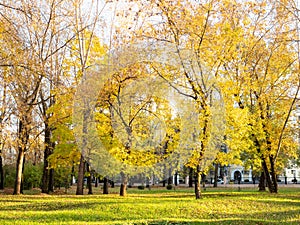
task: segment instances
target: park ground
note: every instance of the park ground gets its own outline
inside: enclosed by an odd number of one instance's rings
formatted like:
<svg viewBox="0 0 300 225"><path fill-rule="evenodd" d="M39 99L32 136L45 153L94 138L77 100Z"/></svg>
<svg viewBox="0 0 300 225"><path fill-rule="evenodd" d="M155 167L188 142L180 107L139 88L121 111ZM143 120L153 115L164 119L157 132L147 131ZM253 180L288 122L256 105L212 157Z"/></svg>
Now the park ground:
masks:
<svg viewBox="0 0 300 225"><path fill-rule="evenodd" d="M122 197L118 196L118 188L110 189L111 194L106 195L102 195L100 188L95 189L93 195L88 195L78 196L74 195L74 189L70 189L66 194L64 190L59 190L53 194L40 194L39 190L25 191L23 195L15 196L10 194L8 190L0 192L0 224L15 224L19 225L28 224L100 224L106 225L113 224L161 225L190 224L291 224L300 224L300 185L296 186L280 187L279 194L270 194L267 192L259 192L255 186L235 186L231 186L215 188L208 187L202 192L203 198L199 200L195 200L192 188L178 187L172 190L167 190L161 187L156 187L149 190L148 189L140 190L136 188L129 188L127 197Z"/></svg>

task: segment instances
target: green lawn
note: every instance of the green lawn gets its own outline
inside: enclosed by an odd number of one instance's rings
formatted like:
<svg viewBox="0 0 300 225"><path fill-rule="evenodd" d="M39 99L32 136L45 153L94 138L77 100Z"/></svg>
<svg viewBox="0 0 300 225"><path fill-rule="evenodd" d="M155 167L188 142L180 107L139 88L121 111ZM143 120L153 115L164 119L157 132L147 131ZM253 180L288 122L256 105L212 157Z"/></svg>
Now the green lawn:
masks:
<svg viewBox="0 0 300 225"><path fill-rule="evenodd" d="M253 189L243 189L239 191L235 189L223 188L216 189L208 188L203 194L203 199L195 201L192 189L181 189L169 191L158 189L149 191L145 190L129 189L129 195L126 197L120 197L116 194L103 195L99 194L93 195L76 196L72 194L68 195L43 195L37 194L16 196L8 195L0 195L0 224L102 224L154 224L158 225L167 224L279 224L300 224L300 188L292 188L280 189L280 194L276 194L261 193Z"/></svg>

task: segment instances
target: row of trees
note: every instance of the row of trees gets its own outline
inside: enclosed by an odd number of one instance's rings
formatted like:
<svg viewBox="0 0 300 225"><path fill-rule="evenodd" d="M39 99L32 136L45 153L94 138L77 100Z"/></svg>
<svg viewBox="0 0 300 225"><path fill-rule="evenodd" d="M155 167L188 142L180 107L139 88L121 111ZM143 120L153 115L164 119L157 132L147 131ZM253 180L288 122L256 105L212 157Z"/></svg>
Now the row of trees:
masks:
<svg viewBox="0 0 300 225"><path fill-rule="evenodd" d="M200 182L212 161L218 164L243 163L261 172L261 182L266 180L269 192L278 192L277 176L287 164L289 159L298 157L298 123L293 123L291 117L296 106L300 84L300 74L299 21L297 1L235 1L231 0L177 1L166 0L110 2L91 1L69 0L61 1L51 0L1 2L0 53L1 105L0 118L1 134L0 181L3 189L2 159L16 161L15 195L21 193L22 174L25 161L43 161L42 193L52 192L54 171L60 167L73 168L77 171L77 194L83 194L84 173L93 169L105 177L121 173L122 181L121 195L125 195L128 176L138 174L162 176L161 171L178 170L183 164L195 172L195 197L201 198ZM229 150L226 154L219 150L225 143Z"/></svg>

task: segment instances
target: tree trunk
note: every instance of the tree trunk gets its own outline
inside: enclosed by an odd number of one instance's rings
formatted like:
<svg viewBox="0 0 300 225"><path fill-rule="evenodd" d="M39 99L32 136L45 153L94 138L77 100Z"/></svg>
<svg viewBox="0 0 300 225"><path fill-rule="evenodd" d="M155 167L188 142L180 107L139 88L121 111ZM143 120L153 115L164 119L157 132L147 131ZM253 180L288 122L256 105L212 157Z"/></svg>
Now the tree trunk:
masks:
<svg viewBox="0 0 300 225"><path fill-rule="evenodd" d="M48 186L48 193L53 193L54 191L54 170L52 167L49 171Z"/></svg>
<svg viewBox="0 0 300 225"><path fill-rule="evenodd" d="M176 170L174 181L175 186L179 185L178 184L178 172Z"/></svg>
<svg viewBox="0 0 300 225"><path fill-rule="evenodd" d="M98 186L98 183L99 179L96 175L95 180L95 188L99 187Z"/></svg>
<svg viewBox="0 0 300 225"><path fill-rule="evenodd" d="M170 176L169 175L168 181L168 185L171 185L172 183L172 178L174 177Z"/></svg>
<svg viewBox="0 0 300 225"><path fill-rule="evenodd" d="M17 195L21 194L23 192L22 187L23 170L24 166L25 158L25 153L26 147L29 137L29 122L30 120L25 116L19 121L18 134L18 138L20 141L18 148L18 155L16 165L16 175L14 187L14 194ZM23 122L24 120L25 122L25 123Z"/></svg>
<svg viewBox="0 0 300 225"><path fill-rule="evenodd" d="M84 158L82 154L80 160L80 161L78 169L78 177L77 186L76 195L83 195L84 193L83 194L84 184Z"/></svg>
<svg viewBox="0 0 300 225"><path fill-rule="evenodd" d="M194 172L193 168L190 167L189 170L189 177L188 184L189 182L189 187L193 187L193 179L194 175L193 172Z"/></svg>
<svg viewBox="0 0 300 225"><path fill-rule="evenodd" d="M3 163L1 154L1 150L0 152L0 190L3 190L4 188L4 178Z"/></svg>
<svg viewBox="0 0 300 225"><path fill-rule="evenodd" d="M128 181L127 175L122 172L121 173L122 180L120 190L120 196L126 196L127 183Z"/></svg>
<svg viewBox="0 0 300 225"><path fill-rule="evenodd" d="M104 177L103 193L104 194L108 194L109 193L108 188L108 181L107 177Z"/></svg>
<svg viewBox="0 0 300 225"><path fill-rule="evenodd" d="M43 168L42 183L41 192L44 193L49 193L48 187L49 185L49 171L48 166L49 168L48 157L50 156L51 152L51 130L49 127L47 122L45 122L45 136L44 140L45 144L44 155L44 163Z"/></svg>
<svg viewBox="0 0 300 225"><path fill-rule="evenodd" d="M271 156L269 157L270 161L271 171L270 170L271 175L271 179L273 186L273 193L278 193L278 189L277 176L275 169L275 161L273 156Z"/></svg>
<svg viewBox="0 0 300 225"><path fill-rule="evenodd" d="M259 191L266 191L266 187L265 189L266 185L265 180L265 176L264 171L262 171L260 176L259 185Z"/></svg>
<svg viewBox="0 0 300 225"><path fill-rule="evenodd" d="M19 146L18 156L16 166L16 175L14 187L14 191L13 194L16 195L20 195L22 191L21 188L23 172L23 164L25 155L24 153L24 149L20 147Z"/></svg>
<svg viewBox="0 0 300 225"><path fill-rule="evenodd" d="M85 98L84 100L84 105L83 118L82 137L81 156L78 171L78 179L77 186L76 195L83 195L84 193L84 179L85 167L85 163L84 156L86 152L87 144L88 127L90 112L89 106Z"/></svg>
<svg viewBox="0 0 300 225"><path fill-rule="evenodd" d="M201 177L200 166L198 165L196 170L195 179L195 195L196 199L200 199L202 197L201 194Z"/></svg>
<svg viewBox="0 0 300 225"><path fill-rule="evenodd" d="M203 189L206 190L206 185L205 181L206 179L206 175L204 173L200 176L203 176L201 177L202 185Z"/></svg>
<svg viewBox="0 0 300 225"><path fill-rule="evenodd" d="M171 181L173 180L172 171L173 170L169 169L168 178L168 185L170 185L174 182Z"/></svg>
<svg viewBox="0 0 300 225"><path fill-rule="evenodd" d="M114 188L115 186L114 181L111 180L110 184L111 182L111 188Z"/></svg>
<svg viewBox="0 0 300 225"><path fill-rule="evenodd" d="M90 168L88 163L86 163L86 171L87 171L89 175L88 174L87 180L88 194L93 194L92 187L92 175L90 171Z"/></svg>
<svg viewBox="0 0 300 225"><path fill-rule="evenodd" d="M273 182L272 182L269 171L267 165L267 164L264 158L262 160L262 165L266 180L267 185L270 193L277 193Z"/></svg>
<svg viewBox="0 0 300 225"><path fill-rule="evenodd" d="M214 179L214 182L213 187L217 187L218 185L218 174L219 164L217 163L215 163Z"/></svg>
<svg viewBox="0 0 300 225"><path fill-rule="evenodd" d="M71 176L70 182L70 186L74 185L73 184L74 174L75 171L74 170L74 165L72 165Z"/></svg>

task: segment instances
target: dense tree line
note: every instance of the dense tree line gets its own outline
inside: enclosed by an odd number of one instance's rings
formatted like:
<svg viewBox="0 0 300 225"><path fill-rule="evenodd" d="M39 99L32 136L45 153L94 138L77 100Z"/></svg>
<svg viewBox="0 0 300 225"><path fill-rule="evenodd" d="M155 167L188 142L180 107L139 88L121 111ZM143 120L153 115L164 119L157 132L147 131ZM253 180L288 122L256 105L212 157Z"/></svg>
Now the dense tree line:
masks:
<svg viewBox="0 0 300 225"><path fill-rule="evenodd" d="M77 177L77 194L83 194L84 176L88 177L89 185L92 175L104 177L106 188L109 177L122 175L121 195L125 195L126 185L130 177L141 173L145 177L156 176L162 178L165 174L160 174L157 168L173 173L184 166L195 175L195 197L201 198L200 182L213 161L219 165L242 164L260 172L261 189L265 188L264 181L272 193L278 193L277 176L290 161L298 156L299 121L293 121L293 114L297 104L300 85L299 9L296 1L236 1L232 0L176 1L159 0L143 1L95 1L67 0L26 1L0 2L0 102L0 188L4 188L3 165L15 163L14 195L22 193L23 176L29 164L43 167L41 178L41 188L44 193L53 192L56 176L72 175ZM167 159L170 165L167 169L161 162ZM190 156L179 162L188 150ZM220 151L224 145L229 151ZM90 184L89 195L93 193Z"/></svg>

